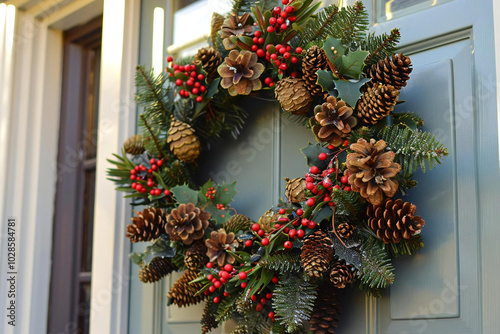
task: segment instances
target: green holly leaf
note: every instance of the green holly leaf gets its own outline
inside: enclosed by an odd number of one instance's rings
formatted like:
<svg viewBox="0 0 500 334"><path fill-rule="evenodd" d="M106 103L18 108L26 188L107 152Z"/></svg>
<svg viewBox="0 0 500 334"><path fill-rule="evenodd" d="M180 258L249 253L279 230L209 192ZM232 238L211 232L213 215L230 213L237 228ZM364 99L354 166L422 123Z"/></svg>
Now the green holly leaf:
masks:
<svg viewBox="0 0 500 334"><path fill-rule="evenodd" d="M144 254L142 253L134 252L128 255L130 259L134 264L142 266L143 262L143 258Z"/></svg>
<svg viewBox="0 0 500 334"><path fill-rule="evenodd" d="M205 196L209 188L214 187L214 185L213 181L210 180L204 184L200 189L198 193L198 199L200 206L204 206L205 204L209 202L209 199Z"/></svg>
<svg viewBox="0 0 500 334"><path fill-rule="evenodd" d="M357 81L345 80L333 80L335 85L335 89L338 93L338 97L343 100L353 108L354 108L358 100L362 95L360 89L363 85L371 80L371 78L363 78Z"/></svg>
<svg viewBox="0 0 500 334"><path fill-rule="evenodd" d="M330 94L328 95L337 96L337 92L335 90L334 78L332 73L331 71L323 70L318 70L316 73L318 78L317 80L317 84L318 84L323 88L323 92L324 90Z"/></svg>
<svg viewBox="0 0 500 334"><path fill-rule="evenodd" d="M168 257L170 258L176 255L176 249L170 246L169 238L168 235L162 235L157 239L149 246L146 249L142 256L142 260L144 261L144 265L148 265L154 258L159 257Z"/></svg>
<svg viewBox="0 0 500 334"><path fill-rule="evenodd" d="M341 41L330 36L324 43L323 48L330 62L336 66L340 73L342 73L342 68L343 64L342 57L346 54L347 50L341 43Z"/></svg>
<svg viewBox="0 0 500 334"><path fill-rule="evenodd" d="M193 190L186 185L182 185L180 186L176 186L170 189L170 190L174 195L176 199L176 201L180 204L187 204L192 203L196 205L198 202L198 192L194 190Z"/></svg>
<svg viewBox="0 0 500 334"><path fill-rule="evenodd" d="M229 205L233 200L233 199L237 192L236 189L236 181L230 184L224 184L217 186L216 191L215 197L213 201L213 202L218 204L222 204L225 206Z"/></svg>
<svg viewBox="0 0 500 334"><path fill-rule="evenodd" d="M341 56L342 64L341 74L348 77L359 80L362 74L362 70L364 66L364 61L369 54L369 52L358 49L358 50L353 52L349 52L346 56Z"/></svg>
<svg viewBox="0 0 500 334"><path fill-rule="evenodd" d="M327 154L331 153L331 151L324 147L319 144L313 144L309 143L307 147L301 149L301 151L305 156L307 160L307 165L310 166L315 166L322 170L328 167L329 159L324 160L320 160L319 158L319 154L323 152Z"/></svg>
<svg viewBox="0 0 500 334"><path fill-rule="evenodd" d="M231 212L228 210L221 210L216 208L216 204L210 203L205 207L205 211L209 212L211 215L211 220L215 221L218 226L218 227L222 227L223 224L227 223L227 222L231 217Z"/></svg>

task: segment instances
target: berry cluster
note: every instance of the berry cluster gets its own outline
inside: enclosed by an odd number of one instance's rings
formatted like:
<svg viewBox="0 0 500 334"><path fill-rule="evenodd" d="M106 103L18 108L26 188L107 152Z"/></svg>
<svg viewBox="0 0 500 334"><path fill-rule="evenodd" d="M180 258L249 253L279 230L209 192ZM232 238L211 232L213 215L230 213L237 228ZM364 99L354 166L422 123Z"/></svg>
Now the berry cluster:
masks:
<svg viewBox="0 0 500 334"><path fill-rule="evenodd" d="M285 0L281 2L285 5L284 9L278 6L272 10L272 16L269 18L267 28L266 27L267 32L271 33L275 32L277 34L283 33L297 20L297 16L293 15L295 11L295 7L287 5L292 2Z"/></svg>
<svg viewBox="0 0 500 334"><path fill-rule="evenodd" d="M167 189L161 189L158 185L158 183L154 181L155 177L152 172L159 170L163 163L162 159L157 160L153 158L149 160L151 164L149 168L143 165L144 164L137 165L132 169L130 171L130 179L134 181L131 185L133 189L140 193L145 193L149 192L150 195L155 196L159 196L163 193L166 197L170 195L170 191Z"/></svg>
<svg viewBox="0 0 500 334"><path fill-rule="evenodd" d="M193 64L179 65L173 63L173 58L169 56L167 59L171 67L167 68L170 77L180 89L178 92L182 98L190 98L199 103L203 101L203 97L206 93L207 89L204 72L200 64Z"/></svg>
<svg viewBox="0 0 500 334"><path fill-rule="evenodd" d="M206 193L205 196L207 198L211 200L213 200L215 197L216 191L214 187L209 187L211 188L208 188Z"/></svg>
<svg viewBox="0 0 500 334"><path fill-rule="evenodd" d="M268 61L272 64L278 68L281 73L289 69L292 65L298 63L298 55L302 52L302 48L298 47L293 52L290 45L285 43L276 45L270 44L266 45L266 52L265 56ZM290 77L296 77L298 73L294 71L290 73Z"/></svg>

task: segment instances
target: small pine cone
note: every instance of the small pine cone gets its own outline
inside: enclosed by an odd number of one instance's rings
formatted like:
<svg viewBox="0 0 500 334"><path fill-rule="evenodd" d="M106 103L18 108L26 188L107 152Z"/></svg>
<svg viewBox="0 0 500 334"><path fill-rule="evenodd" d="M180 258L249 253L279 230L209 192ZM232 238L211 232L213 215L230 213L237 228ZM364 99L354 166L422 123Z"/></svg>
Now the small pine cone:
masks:
<svg viewBox="0 0 500 334"><path fill-rule="evenodd" d="M216 49L214 47L210 46L211 47L199 49L197 55L195 55L195 59L200 62L201 62L203 70L207 73L207 83L212 82L215 77L218 76L217 69L222 62L222 58L220 52Z"/></svg>
<svg viewBox="0 0 500 334"><path fill-rule="evenodd" d="M253 223L251 219L244 215L240 214L236 214L230 218L224 226L224 228L228 233L230 232L237 233L237 232L242 230L244 231L248 230Z"/></svg>
<svg viewBox="0 0 500 334"><path fill-rule="evenodd" d="M347 223L341 223L337 228L337 232L341 238L346 239L350 238L354 233L355 229L355 226Z"/></svg>
<svg viewBox="0 0 500 334"><path fill-rule="evenodd" d="M356 278L357 271L354 266L346 264L346 260L340 260L334 264L330 272L330 280L336 288L345 288L346 284L353 283Z"/></svg>
<svg viewBox="0 0 500 334"><path fill-rule="evenodd" d="M165 276L169 274L173 271L177 269L175 265L172 263L170 258L162 257L157 257L152 260L149 264L142 267L139 271L138 275L141 282L148 283L152 283L158 281Z"/></svg>
<svg viewBox="0 0 500 334"><path fill-rule="evenodd" d="M213 306L215 305L212 300L207 300L205 304L201 320L202 329L202 333L207 333L218 327L218 323L215 318L215 312L216 308Z"/></svg>
<svg viewBox="0 0 500 334"><path fill-rule="evenodd" d="M408 239L415 235L420 233L422 228L425 224L425 221L419 216L414 216L417 207L413 204L408 202L404 202L400 199L395 200L388 198L379 205L369 205L367 209L367 213L369 217L368 225L372 230L376 232L378 237L386 243L392 242L397 243L404 239Z"/></svg>
<svg viewBox="0 0 500 334"><path fill-rule="evenodd" d="M187 250L184 258L184 262L186 266L189 270L195 270L203 268L209 260L206 255L207 249L206 245L202 242L197 242Z"/></svg>
<svg viewBox="0 0 500 334"><path fill-rule="evenodd" d="M391 85L383 85L375 84L371 87L367 86L362 96L358 101L356 105L357 117L363 122L369 124L374 124L388 115L393 111L399 96L399 91Z"/></svg>
<svg viewBox="0 0 500 334"><path fill-rule="evenodd" d="M304 80L297 78L288 77L283 79L282 79L276 84L275 95L284 110L295 115L305 115L312 108L313 102L313 98L306 86Z"/></svg>
<svg viewBox="0 0 500 334"><path fill-rule="evenodd" d="M179 307L194 305L204 300L206 296L202 293L198 294L196 293L203 288L203 284L199 282L193 283L189 283L199 277L197 271L186 270L183 275L179 278L168 293L168 304L175 304Z"/></svg>
<svg viewBox="0 0 500 334"><path fill-rule="evenodd" d="M238 246L238 242L235 238L235 234L231 232L229 234L222 228L217 231L211 231L210 238L205 240L205 243L207 247L207 255L210 261L214 263L216 262L219 267L223 267L227 263L234 264L235 258L233 255L226 252L228 250L234 252Z"/></svg>
<svg viewBox="0 0 500 334"><path fill-rule="evenodd" d="M372 78L372 82L380 83L381 84L394 86L398 90L405 86L410 74L412 71L410 58L400 53L397 55L393 55L392 59L388 56L384 59L379 60L378 62L372 65L367 74Z"/></svg>
<svg viewBox="0 0 500 334"><path fill-rule="evenodd" d="M135 135L131 136L124 142L123 147L125 152L134 155L138 155L142 154L145 150L145 146L144 137L141 135Z"/></svg>
<svg viewBox="0 0 500 334"><path fill-rule="evenodd" d="M167 143L170 145L170 149L178 159L186 163L191 163L195 161L198 157L200 153L201 149L201 145L200 141L189 124L174 119L171 121L170 128L168 131Z"/></svg>
<svg viewBox="0 0 500 334"><path fill-rule="evenodd" d="M318 78L316 72L319 70L323 70L328 68L327 57L325 53L322 49L315 45L314 45L308 49L302 61L302 69L303 77L307 87L313 96L320 96L324 95L323 88L316 83Z"/></svg>
<svg viewBox="0 0 500 334"><path fill-rule="evenodd" d="M132 242L149 241L157 238L161 235L164 234L164 230L166 222L165 214L163 210L159 208L148 208L140 212L135 217L131 218L133 223L127 226L127 231L126 235L130 240Z"/></svg>
<svg viewBox="0 0 500 334"><path fill-rule="evenodd" d="M361 193L359 194L373 205L379 205L384 200L384 194L388 197L393 197L397 190L399 185L395 177L401 169L400 165L393 162L394 154L392 151L385 151L386 143L382 140L376 141L372 138L369 143L365 139L361 138L349 148L354 152L348 154L346 158L346 169L344 173L353 191Z"/></svg>
<svg viewBox="0 0 500 334"><path fill-rule="evenodd" d="M271 209L267 211L260 217L258 222L262 230L266 233L268 233L274 230L274 226L277 221L281 218L281 215L277 212Z"/></svg>
<svg viewBox="0 0 500 334"><path fill-rule="evenodd" d="M181 241L187 245L191 245L196 240L203 238L205 231L209 224L209 220L211 216L209 212L203 211L192 203L186 204L180 204L178 208L171 211L171 212L166 219L165 232L169 235L171 240L176 241Z"/></svg>
<svg viewBox="0 0 500 334"><path fill-rule="evenodd" d="M322 284L318 290L322 292L317 296L310 321L310 329L313 334L334 334L340 320L341 301L341 291L330 284Z"/></svg>
<svg viewBox="0 0 500 334"><path fill-rule="evenodd" d="M291 180L287 178L284 179L287 181L285 192L285 195L291 203L299 203L305 200L305 192L306 182L304 178L296 178Z"/></svg>
<svg viewBox="0 0 500 334"><path fill-rule="evenodd" d="M332 145L337 147L340 146L349 135L353 127L357 125L357 120L353 115L353 109L347 105L344 101L338 100L332 96L328 96L326 102L321 105L317 105L314 109L315 118L311 118L312 130L316 138L320 142L327 142Z"/></svg>
<svg viewBox="0 0 500 334"><path fill-rule="evenodd" d="M301 252L301 259L302 265L306 274L312 277L321 278L325 272L329 269L329 264L333 257L334 253L333 245L331 240L325 232L318 230L310 235L304 242Z"/></svg>

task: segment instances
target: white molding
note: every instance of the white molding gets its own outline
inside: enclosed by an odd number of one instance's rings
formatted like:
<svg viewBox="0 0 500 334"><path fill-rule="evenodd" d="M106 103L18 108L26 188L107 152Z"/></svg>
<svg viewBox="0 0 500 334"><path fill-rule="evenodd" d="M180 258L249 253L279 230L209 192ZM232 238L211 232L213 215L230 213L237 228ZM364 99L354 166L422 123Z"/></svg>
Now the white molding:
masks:
<svg viewBox="0 0 500 334"><path fill-rule="evenodd" d="M91 308L90 332L94 334L103 333L126 333L128 322L129 261L127 256L131 246L123 233L129 208L121 194L116 193L113 183L106 179L106 169L109 165L106 159L120 150L122 141L133 132L135 123L135 105L133 101L134 85L134 73L137 62L140 4L140 0L109 0L104 3L103 38L102 50L99 113L99 138L97 160L96 189L94 220L93 259L92 267Z"/></svg>

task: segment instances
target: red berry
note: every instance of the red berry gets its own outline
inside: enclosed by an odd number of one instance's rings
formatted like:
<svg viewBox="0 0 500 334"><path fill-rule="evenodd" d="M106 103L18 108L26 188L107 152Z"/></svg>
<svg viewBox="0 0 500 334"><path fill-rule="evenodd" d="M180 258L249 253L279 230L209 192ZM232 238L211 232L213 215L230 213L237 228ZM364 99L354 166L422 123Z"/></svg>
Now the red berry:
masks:
<svg viewBox="0 0 500 334"><path fill-rule="evenodd" d="M275 229L277 229L281 228L281 225L277 223L274 225Z"/></svg>
<svg viewBox="0 0 500 334"><path fill-rule="evenodd" d="M297 54L299 54L304 50L300 47L297 47L295 51L296 51Z"/></svg>
<svg viewBox="0 0 500 334"><path fill-rule="evenodd" d="M297 234L297 230L295 229L291 229L289 232L290 239L291 238L295 238L296 234Z"/></svg>
<svg viewBox="0 0 500 334"><path fill-rule="evenodd" d="M284 54L286 52L286 48L285 47L281 47L279 50L279 51L280 54Z"/></svg>
<svg viewBox="0 0 500 334"><path fill-rule="evenodd" d="M313 229L316 225L317 224L313 221L309 221L308 226L308 228Z"/></svg>
<svg viewBox="0 0 500 334"><path fill-rule="evenodd" d="M233 267L231 264L227 264L224 266L224 270L228 272L232 272L234 268Z"/></svg>
<svg viewBox="0 0 500 334"><path fill-rule="evenodd" d="M256 51L258 50L258 45L257 44L253 44L251 47L251 50L255 52Z"/></svg>
<svg viewBox="0 0 500 334"><path fill-rule="evenodd" d="M258 38L256 35L252 40L254 44L257 44L258 42Z"/></svg>
<svg viewBox="0 0 500 334"><path fill-rule="evenodd" d="M150 191L150 195L154 195L153 196L155 195L155 190L153 189L151 190Z"/></svg>
<svg viewBox="0 0 500 334"><path fill-rule="evenodd" d="M213 267L213 263L209 262L206 264L207 269L208 268L212 268Z"/></svg>
<svg viewBox="0 0 500 334"><path fill-rule="evenodd" d="M162 166L163 162L164 161L160 159L160 160L157 161L157 165L160 166Z"/></svg>
<svg viewBox="0 0 500 334"><path fill-rule="evenodd" d="M253 296L252 294L251 299L254 303L257 299L258 298L254 295Z"/></svg>
<svg viewBox="0 0 500 334"><path fill-rule="evenodd" d="M165 189L164 192L165 196L169 196L170 195L170 191L167 189Z"/></svg>
<svg viewBox="0 0 500 334"><path fill-rule="evenodd" d="M298 230L297 232L297 236L300 238L304 237L305 233L304 230L300 229L302 230Z"/></svg>
<svg viewBox="0 0 500 334"><path fill-rule="evenodd" d="M325 202L330 202L331 201L331 197L329 196L325 196L323 200Z"/></svg>
<svg viewBox="0 0 500 334"><path fill-rule="evenodd" d="M221 283L226 283L227 281L227 279L221 277L220 280Z"/></svg>
<svg viewBox="0 0 500 334"><path fill-rule="evenodd" d="M267 28L267 32L271 33L274 32L274 27L272 26L268 26Z"/></svg>
<svg viewBox="0 0 500 334"><path fill-rule="evenodd" d="M205 290L204 293L205 296L208 296L209 294L209 290Z"/></svg>
<svg viewBox="0 0 500 334"><path fill-rule="evenodd" d="M271 282L275 284L278 283L279 280L277 276L274 276L271 281L273 281Z"/></svg>
<svg viewBox="0 0 500 334"><path fill-rule="evenodd" d="M173 57L169 56L167 58L167 62L172 62L173 61Z"/></svg>
<svg viewBox="0 0 500 334"><path fill-rule="evenodd" d="M282 11L280 14L280 15L283 19L287 18L288 14L286 11Z"/></svg>
<svg viewBox="0 0 500 334"><path fill-rule="evenodd" d="M193 88L191 92L193 93L191 94L197 95L199 93L199 89L195 87L196 88Z"/></svg>
<svg viewBox="0 0 500 334"><path fill-rule="evenodd" d="M289 2L289 0L282 0L282 4L285 5L287 5Z"/></svg>
<svg viewBox="0 0 500 334"><path fill-rule="evenodd" d="M343 146L348 146L349 145L349 141L347 140L345 140L343 144Z"/></svg>
<svg viewBox="0 0 500 334"><path fill-rule="evenodd" d="M203 81L205 77L204 76L201 72L199 75L198 73L197 79L201 81L202 79Z"/></svg>
<svg viewBox="0 0 500 334"><path fill-rule="evenodd" d="M132 175L134 174L130 175L130 179L133 180L137 179L136 178L136 175Z"/></svg>
<svg viewBox="0 0 500 334"><path fill-rule="evenodd" d="M303 214L303 209L298 209L296 212L297 215L300 216Z"/></svg>
<svg viewBox="0 0 500 334"><path fill-rule="evenodd" d="M215 292L216 289L215 286L210 286L208 289L209 292L211 293Z"/></svg>
<svg viewBox="0 0 500 334"><path fill-rule="evenodd" d="M200 82L195 82L194 85L197 89L198 88L201 86Z"/></svg>
<svg viewBox="0 0 500 334"><path fill-rule="evenodd" d="M351 187L347 186L343 189L347 192L350 192L351 191Z"/></svg>
<svg viewBox="0 0 500 334"><path fill-rule="evenodd" d="M310 171L312 174L317 174L319 172L319 168L316 166L311 166Z"/></svg>
<svg viewBox="0 0 500 334"><path fill-rule="evenodd" d="M277 58L277 54L271 54L270 57L272 60L276 60Z"/></svg>
<svg viewBox="0 0 500 334"><path fill-rule="evenodd" d="M262 34L261 31L257 31L259 30L255 31L254 36L257 37L261 37Z"/></svg>
<svg viewBox="0 0 500 334"><path fill-rule="evenodd" d="M267 299L266 298L262 298L260 301L261 304L265 304L267 301Z"/></svg>
<svg viewBox="0 0 500 334"><path fill-rule="evenodd" d="M330 150L333 150L334 148L334 146L330 144L330 146L329 144L327 148Z"/></svg>
<svg viewBox="0 0 500 334"><path fill-rule="evenodd" d="M247 273L245 272L240 272L238 275L239 279L241 280L245 280L247 277Z"/></svg>
<svg viewBox="0 0 500 334"><path fill-rule="evenodd" d="M274 25L277 23L277 19L275 17L271 17L269 20L269 24Z"/></svg>
<svg viewBox="0 0 500 334"><path fill-rule="evenodd" d="M271 299L273 294L271 293L267 293L265 297L267 298L265 299Z"/></svg>
<svg viewBox="0 0 500 334"><path fill-rule="evenodd" d="M225 279L229 279L230 278L230 274L226 271L220 271L219 275L221 275L219 276Z"/></svg>
<svg viewBox="0 0 500 334"><path fill-rule="evenodd" d="M191 71L196 70L196 65L192 64L191 66L190 64L190 70L193 70Z"/></svg>
<svg viewBox="0 0 500 334"><path fill-rule="evenodd" d="M276 22L278 25L282 25L284 22L284 18L280 16L280 17L277 18Z"/></svg>
<svg viewBox="0 0 500 334"><path fill-rule="evenodd" d="M175 82L176 85L178 86L182 86L183 82L181 79L177 79Z"/></svg>
<svg viewBox="0 0 500 334"><path fill-rule="evenodd" d="M194 71L193 71L189 74L191 75L189 76L194 78L196 76L196 72Z"/></svg>
<svg viewBox="0 0 500 334"><path fill-rule="evenodd" d="M251 247L253 243L252 240L246 240L245 243L245 247Z"/></svg>
<svg viewBox="0 0 500 334"><path fill-rule="evenodd" d="M223 293L224 297L230 296L229 295L225 290Z"/></svg>
<svg viewBox="0 0 500 334"><path fill-rule="evenodd" d="M291 77L296 78L297 76L297 72L292 72L290 75Z"/></svg>
<svg viewBox="0 0 500 334"><path fill-rule="evenodd" d="M200 90L203 94L204 91L205 93L206 87L202 85L198 88L200 88Z"/></svg>
<svg viewBox="0 0 500 334"><path fill-rule="evenodd" d="M207 275L207 279L210 281L212 281L214 277L212 274L208 274L210 275Z"/></svg>
<svg viewBox="0 0 500 334"><path fill-rule="evenodd" d="M292 244L290 241L285 241L284 246L285 249L291 249L293 245Z"/></svg>
<svg viewBox="0 0 500 334"><path fill-rule="evenodd" d="M252 226L252 230L256 232L260 230L260 225L258 223L254 223Z"/></svg>
<svg viewBox="0 0 500 334"><path fill-rule="evenodd" d="M307 176L305 179L306 182L313 182L314 180L311 176Z"/></svg>
<svg viewBox="0 0 500 334"><path fill-rule="evenodd" d="M161 190L157 188L155 191L155 195L158 196L161 194Z"/></svg>
<svg viewBox="0 0 500 334"><path fill-rule="evenodd" d="M220 288L221 284L221 282L219 281L214 282L214 285L213 285L216 289Z"/></svg>
<svg viewBox="0 0 500 334"><path fill-rule="evenodd" d="M213 302L217 304L218 303L220 302L220 298L217 296L213 298Z"/></svg>
<svg viewBox="0 0 500 334"><path fill-rule="evenodd" d="M273 87L275 84L273 81L270 85L269 83L269 87Z"/></svg>
<svg viewBox="0 0 500 334"><path fill-rule="evenodd" d="M276 7L272 10L276 13L280 13L281 12L281 8L278 6Z"/></svg>
<svg viewBox="0 0 500 334"><path fill-rule="evenodd" d="M318 157L319 157L320 160L326 160L327 156L328 155L324 152L323 152L321 153L320 153Z"/></svg>
<svg viewBox="0 0 500 334"><path fill-rule="evenodd" d="M280 60L275 60L274 62L276 66L279 66L281 64Z"/></svg>
<svg viewBox="0 0 500 334"><path fill-rule="evenodd" d="M264 38L260 37L258 40L258 44L261 44L261 46L264 42Z"/></svg>
<svg viewBox="0 0 500 334"><path fill-rule="evenodd" d="M295 10L296 9L292 6L286 6L285 8L285 12L289 14L290 13L294 12Z"/></svg>
<svg viewBox="0 0 500 334"><path fill-rule="evenodd" d="M343 184L347 184L348 182L348 178L346 176L342 176L344 177L341 177L341 183Z"/></svg>
<svg viewBox="0 0 500 334"><path fill-rule="evenodd" d="M257 56L262 58L263 56L264 58L265 53L264 53L263 49L257 49L256 54L257 52Z"/></svg>
<svg viewBox="0 0 500 334"><path fill-rule="evenodd" d="M288 67L286 63L281 63L279 66L280 69L284 71L287 70Z"/></svg>
<svg viewBox="0 0 500 334"><path fill-rule="evenodd" d="M314 188L314 184L311 182L306 182L306 189L311 190Z"/></svg>
<svg viewBox="0 0 500 334"><path fill-rule="evenodd" d="M273 80L269 77L267 77L266 79L265 77L264 83L267 85L269 85L272 81Z"/></svg>
<svg viewBox="0 0 500 334"><path fill-rule="evenodd" d="M260 236L261 237L265 235L265 232L261 229L257 232L258 236Z"/></svg>
<svg viewBox="0 0 500 334"><path fill-rule="evenodd" d="M339 188L340 190L340 186L338 184L333 187L338 190Z"/></svg>
<svg viewBox="0 0 500 334"><path fill-rule="evenodd" d="M263 246L268 246L270 242L268 238L266 237L262 239L261 242Z"/></svg>
<svg viewBox="0 0 500 334"><path fill-rule="evenodd" d="M258 305L257 303L256 310L258 312L262 311L263 307L263 305L259 303Z"/></svg>
<svg viewBox="0 0 500 334"><path fill-rule="evenodd" d="M283 58L286 59L290 58L290 53L289 52L285 52L283 55Z"/></svg>
<svg viewBox="0 0 500 334"><path fill-rule="evenodd" d="M307 205L311 207L314 206L315 202L315 198L309 198L306 203L307 203Z"/></svg>
<svg viewBox="0 0 500 334"><path fill-rule="evenodd" d="M190 79L189 78L186 82L186 83L188 86L192 86L194 84L194 80Z"/></svg>
<svg viewBox="0 0 500 334"><path fill-rule="evenodd" d="M178 69L180 70L178 71L184 72L185 71L185 67L181 65L181 67L180 65Z"/></svg>
<svg viewBox="0 0 500 334"><path fill-rule="evenodd" d="M203 97L201 96L197 96L196 99L197 102L199 103L203 101Z"/></svg>
<svg viewBox="0 0 500 334"><path fill-rule="evenodd" d="M241 288L244 288L242 289L246 288L247 284L247 282L243 282L240 284Z"/></svg>

